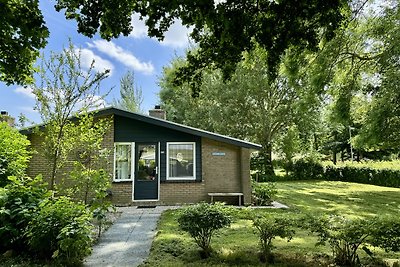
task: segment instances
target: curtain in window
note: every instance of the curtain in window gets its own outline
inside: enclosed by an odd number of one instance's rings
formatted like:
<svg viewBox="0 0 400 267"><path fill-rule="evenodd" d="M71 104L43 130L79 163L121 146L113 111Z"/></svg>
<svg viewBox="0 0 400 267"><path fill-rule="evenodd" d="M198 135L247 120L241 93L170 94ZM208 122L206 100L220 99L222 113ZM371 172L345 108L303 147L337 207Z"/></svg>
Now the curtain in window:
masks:
<svg viewBox="0 0 400 267"><path fill-rule="evenodd" d="M115 147L115 180L130 180L131 178L131 145L129 144L117 144Z"/></svg>
<svg viewBox="0 0 400 267"><path fill-rule="evenodd" d="M194 144L169 144L168 148L169 162L169 178L194 178Z"/></svg>

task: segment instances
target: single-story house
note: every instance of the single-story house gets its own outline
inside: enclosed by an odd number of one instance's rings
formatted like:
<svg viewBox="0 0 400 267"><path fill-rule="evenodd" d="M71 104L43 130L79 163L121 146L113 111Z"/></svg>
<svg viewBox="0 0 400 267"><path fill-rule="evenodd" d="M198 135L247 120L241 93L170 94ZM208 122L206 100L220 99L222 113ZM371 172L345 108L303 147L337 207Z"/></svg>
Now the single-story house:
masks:
<svg viewBox="0 0 400 267"><path fill-rule="evenodd" d="M112 178L111 198L113 203L121 205L138 205L152 203L156 205L171 204L194 203L202 201L210 201L211 197L220 195L212 193L224 193L226 198L227 193L237 193L235 200L245 204L250 204L251 200L250 156L251 150L259 150L261 146L253 143L175 123L165 120L165 113L157 107L149 112L149 116L110 107L95 111L95 117L109 118L113 124L103 140L103 146L112 151L107 168ZM33 176L44 172L47 165L46 160L38 153L33 155L28 170L28 175ZM25 130L33 149L38 150L41 143L41 137Z"/></svg>

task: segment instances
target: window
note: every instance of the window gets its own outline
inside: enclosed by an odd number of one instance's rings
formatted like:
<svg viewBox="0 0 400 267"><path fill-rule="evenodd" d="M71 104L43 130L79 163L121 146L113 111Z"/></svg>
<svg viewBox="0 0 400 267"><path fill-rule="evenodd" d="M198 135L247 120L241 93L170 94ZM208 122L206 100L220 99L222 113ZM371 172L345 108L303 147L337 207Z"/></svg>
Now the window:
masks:
<svg viewBox="0 0 400 267"><path fill-rule="evenodd" d="M195 180L195 143L167 143L167 179L174 180L182 179L186 179Z"/></svg>
<svg viewBox="0 0 400 267"><path fill-rule="evenodd" d="M132 180L132 166L131 162L132 154L132 145L129 143L117 143L115 144L114 155L114 181L128 181Z"/></svg>

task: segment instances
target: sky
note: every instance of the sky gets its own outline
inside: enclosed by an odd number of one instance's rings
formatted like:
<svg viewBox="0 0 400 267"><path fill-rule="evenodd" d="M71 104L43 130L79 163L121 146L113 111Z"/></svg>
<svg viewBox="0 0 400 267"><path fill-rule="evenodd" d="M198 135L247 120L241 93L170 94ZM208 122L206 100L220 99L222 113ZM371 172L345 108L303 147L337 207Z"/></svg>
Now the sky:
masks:
<svg viewBox="0 0 400 267"><path fill-rule="evenodd" d="M143 111L147 111L159 103L158 93L159 91L158 80L162 73L163 66L167 66L174 57L183 55L189 44L188 35L190 31L178 21L167 31L163 42L147 37L147 28L137 15L132 18L133 31L128 37L123 36L109 41L101 39L99 35L89 38L77 33L76 21L66 20L62 12L55 11L53 1L41 0L40 7L50 34L47 45L42 51L46 56L52 51L58 52L62 51L63 47L67 47L70 39L74 46L81 49L81 60L83 67L88 67L93 60L95 60L95 69L101 70L110 69L110 75L101 84L101 92L106 92L113 88L105 100L110 105L112 100L119 97L119 90L120 78L128 71L134 71L136 85L142 88L144 100L142 104ZM35 104L34 96L29 88L16 85L8 86L0 81L0 110L6 111L12 116L16 118L22 113L30 120L36 123L40 123L40 116L33 108ZM38 59L37 64L41 64Z"/></svg>

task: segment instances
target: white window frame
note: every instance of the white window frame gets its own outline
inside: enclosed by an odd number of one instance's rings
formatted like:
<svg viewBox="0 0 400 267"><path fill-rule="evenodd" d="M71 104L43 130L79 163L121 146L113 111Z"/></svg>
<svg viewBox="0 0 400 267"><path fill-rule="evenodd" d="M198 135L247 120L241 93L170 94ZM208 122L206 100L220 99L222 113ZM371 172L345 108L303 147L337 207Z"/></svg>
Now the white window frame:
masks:
<svg viewBox="0 0 400 267"><path fill-rule="evenodd" d="M172 181L175 180L192 180L190 181L196 180L196 143L194 142L167 142L166 145L167 154L166 157L166 180ZM193 145L193 176L191 177L170 177L169 174L169 165L170 167L169 160L169 146L170 144L175 145L173 144L184 145Z"/></svg>
<svg viewBox="0 0 400 267"><path fill-rule="evenodd" d="M114 146L113 173L113 182L129 182L134 181L135 163L134 164L135 156L135 143L131 142L114 142ZM130 145L131 147L131 178L129 179L116 179L115 175L116 165L116 149L117 145Z"/></svg>

